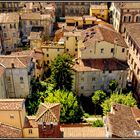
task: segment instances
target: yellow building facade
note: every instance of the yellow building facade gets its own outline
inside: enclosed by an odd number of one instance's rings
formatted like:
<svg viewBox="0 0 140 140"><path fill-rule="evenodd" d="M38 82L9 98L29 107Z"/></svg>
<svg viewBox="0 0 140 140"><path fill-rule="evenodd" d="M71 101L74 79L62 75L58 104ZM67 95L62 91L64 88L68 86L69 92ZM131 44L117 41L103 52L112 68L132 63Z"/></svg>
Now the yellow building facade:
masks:
<svg viewBox="0 0 140 140"><path fill-rule="evenodd" d="M108 20L108 13L109 11L107 5L101 5L103 4L99 5L91 5L90 8L90 16L95 16L100 19L102 19L106 21Z"/></svg>

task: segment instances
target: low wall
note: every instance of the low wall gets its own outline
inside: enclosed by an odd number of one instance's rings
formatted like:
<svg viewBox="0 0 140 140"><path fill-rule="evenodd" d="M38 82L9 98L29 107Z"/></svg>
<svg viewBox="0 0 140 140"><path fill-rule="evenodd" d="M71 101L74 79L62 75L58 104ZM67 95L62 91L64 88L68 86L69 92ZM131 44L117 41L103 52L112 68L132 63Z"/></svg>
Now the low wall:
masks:
<svg viewBox="0 0 140 140"><path fill-rule="evenodd" d="M60 127L78 127L91 126L91 124L87 123L76 123L74 124L60 124Z"/></svg>

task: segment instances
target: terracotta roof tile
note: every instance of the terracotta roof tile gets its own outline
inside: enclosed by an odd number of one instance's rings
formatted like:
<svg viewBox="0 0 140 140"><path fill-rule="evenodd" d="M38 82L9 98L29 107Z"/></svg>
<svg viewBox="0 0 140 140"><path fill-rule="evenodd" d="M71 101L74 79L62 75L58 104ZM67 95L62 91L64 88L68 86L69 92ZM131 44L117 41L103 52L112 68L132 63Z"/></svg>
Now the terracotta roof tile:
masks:
<svg viewBox="0 0 140 140"><path fill-rule="evenodd" d="M21 130L11 126L3 124L4 123L0 123L0 138L22 138L22 131Z"/></svg>
<svg viewBox="0 0 140 140"><path fill-rule="evenodd" d="M41 103L37 112L36 117L36 121L39 121L40 119L40 118L44 117L45 121L48 122L59 122L60 114L60 104L58 103Z"/></svg>
<svg viewBox="0 0 140 140"><path fill-rule="evenodd" d="M19 22L19 14L17 13L0 13L0 23L14 23Z"/></svg>
<svg viewBox="0 0 140 140"><path fill-rule="evenodd" d="M21 110L23 107L24 99L0 99L0 108L1 112L3 110Z"/></svg>
<svg viewBox="0 0 140 140"><path fill-rule="evenodd" d="M37 116L27 116L25 117L24 128L37 128L38 127L38 123L35 121L36 117Z"/></svg>
<svg viewBox="0 0 140 140"><path fill-rule="evenodd" d="M81 35L81 40L82 38L85 47L88 47L94 44L99 41L105 41L111 43L116 44L123 47L128 47L125 42L123 38L120 33L118 33L114 30L113 25L111 28L111 25L103 24L105 25L98 25L87 29L83 31Z"/></svg>
<svg viewBox="0 0 140 140"><path fill-rule="evenodd" d="M140 2L135 2L137 1L133 2L115 2L115 4L114 4L117 8L124 9L140 9Z"/></svg>
<svg viewBox="0 0 140 140"><path fill-rule="evenodd" d="M128 67L127 63L116 59L82 59L81 61L80 59L78 63L76 62L73 68L77 71L97 71L101 70L99 71L108 70L124 70L128 69Z"/></svg>
<svg viewBox="0 0 140 140"><path fill-rule="evenodd" d="M108 113L107 116L111 129L113 135L124 138L126 137L128 138L137 137L139 137L134 134L134 130L140 131L140 128L135 120L134 116L133 115L131 109L131 107L124 105L115 103L113 106L113 107L115 111L115 113L111 114L113 113Z"/></svg>
<svg viewBox="0 0 140 140"><path fill-rule="evenodd" d="M0 58L0 63L7 68L12 68L12 64L14 64L14 67L17 68L26 68L28 66L29 58L25 56L20 56L16 57L18 56L12 56L10 55L6 56L8 55L4 56L6 55L1 55Z"/></svg>
<svg viewBox="0 0 140 140"><path fill-rule="evenodd" d="M140 23L133 23L131 24L125 24L126 30L128 33L133 39L137 44L139 47L140 45Z"/></svg>

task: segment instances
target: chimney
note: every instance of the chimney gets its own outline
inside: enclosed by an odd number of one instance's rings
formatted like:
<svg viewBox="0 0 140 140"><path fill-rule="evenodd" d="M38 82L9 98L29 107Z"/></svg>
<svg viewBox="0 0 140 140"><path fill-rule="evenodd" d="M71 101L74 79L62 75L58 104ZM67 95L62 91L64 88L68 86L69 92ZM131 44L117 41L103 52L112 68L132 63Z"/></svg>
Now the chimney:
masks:
<svg viewBox="0 0 140 140"><path fill-rule="evenodd" d="M11 63L12 68L15 68L14 63Z"/></svg>

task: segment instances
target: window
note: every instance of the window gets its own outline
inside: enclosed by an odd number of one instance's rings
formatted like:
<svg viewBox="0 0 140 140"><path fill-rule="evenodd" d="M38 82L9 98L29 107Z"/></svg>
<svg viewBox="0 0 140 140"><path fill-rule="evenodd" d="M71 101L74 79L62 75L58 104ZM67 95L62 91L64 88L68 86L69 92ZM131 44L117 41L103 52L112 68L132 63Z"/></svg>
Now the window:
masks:
<svg viewBox="0 0 140 140"><path fill-rule="evenodd" d="M111 53L114 53L114 48L111 48Z"/></svg>
<svg viewBox="0 0 140 140"><path fill-rule="evenodd" d="M140 69L138 67L137 74L138 75L139 75Z"/></svg>
<svg viewBox="0 0 140 140"><path fill-rule="evenodd" d="M47 55L48 58L49 56L49 54L45 54Z"/></svg>
<svg viewBox="0 0 140 140"><path fill-rule="evenodd" d="M30 25L32 25L32 21L30 21Z"/></svg>
<svg viewBox="0 0 140 140"><path fill-rule="evenodd" d="M14 119L14 115L12 113L10 116L10 119Z"/></svg>
<svg viewBox="0 0 140 140"><path fill-rule="evenodd" d="M53 123L50 124L50 129L54 128L53 127Z"/></svg>
<svg viewBox="0 0 140 140"><path fill-rule="evenodd" d="M16 33L13 33L13 37L16 37Z"/></svg>
<svg viewBox="0 0 140 140"><path fill-rule="evenodd" d="M24 77L20 77L20 83L24 83L23 78Z"/></svg>
<svg viewBox="0 0 140 140"><path fill-rule="evenodd" d="M66 37L66 40L68 40L68 37Z"/></svg>
<svg viewBox="0 0 140 140"><path fill-rule="evenodd" d="M111 69L110 71L109 69L109 73L112 73Z"/></svg>
<svg viewBox="0 0 140 140"><path fill-rule="evenodd" d="M125 48L122 48L122 52L124 53L125 52Z"/></svg>
<svg viewBox="0 0 140 140"><path fill-rule="evenodd" d="M90 50L90 53L92 53L92 50Z"/></svg>
<svg viewBox="0 0 140 140"><path fill-rule="evenodd" d="M16 24L14 24L14 28L16 29Z"/></svg>
<svg viewBox="0 0 140 140"><path fill-rule="evenodd" d="M47 64L49 64L49 60L47 60Z"/></svg>
<svg viewBox="0 0 140 140"><path fill-rule="evenodd" d="M134 69L136 69L136 62L134 65Z"/></svg>
<svg viewBox="0 0 140 140"><path fill-rule="evenodd" d="M12 24L10 24L10 28L12 29Z"/></svg>
<svg viewBox="0 0 140 140"><path fill-rule="evenodd" d="M101 52L102 54L104 50L104 49L102 47Z"/></svg>
<svg viewBox="0 0 140 140"><path fill-rule="evenodd" d="M92 81L95 81L95 77L94 78L93 76Z"/></svg>
<svg viewBox="0 0 140 140"><path fill-rule="evenodd" d="M29 129L28 133L29 131L29 134L32 134L32 129Z"/></svg>
<svg viewBox="0 0 140 140"><path fill-rule="evenodd" d="M84 86L81 86L81 89L84 89Z"/></svg>
<svg viewBox="0 0 140 140"><path fill-rule="evenodd" d="M75 48L76 53L77 52L77 48Z"/></svg>
<svg viewBox="0 0 140 140"><path fill-rule="evenodd" d="M82 76L81 81L84 81L84 78Z"/></svg>
<svg viewBox="0 0 140 140"><path fill-rule="evenodd" d="M5 39L7 36L7 34L5 32L4 35Z"/></svg>
<svg viewBox="0 0 140 140"><path fill-rule="evenodd" d="M93 84L93 89L95 89L95 86Z"/></svg>
<svg viewBox="0 0 140 140"><path fill-rule="evenodd" d="M59 48L56 50L59 51Z"/></svg>
<svg viewBox="0 0 140 140"><path fill-rule="evenodd" d="M134 59L132 57L131 64L133 64Z"/></svg>
<svg viewBox="0 0 140 140"><path fill-rule="evenodd" d="M69 50L70 49L67 49L67 53Z"/></svg>
<svg viewBox="0 0 140 140"><path fill-rule="evenodd" d="M140 22L140 16L136 16L136 22Z"/></svg>

